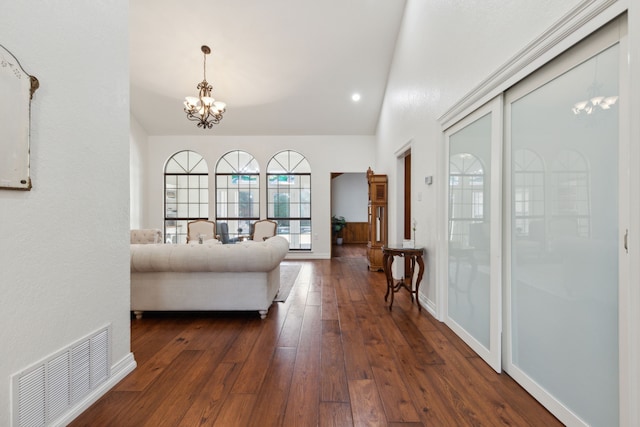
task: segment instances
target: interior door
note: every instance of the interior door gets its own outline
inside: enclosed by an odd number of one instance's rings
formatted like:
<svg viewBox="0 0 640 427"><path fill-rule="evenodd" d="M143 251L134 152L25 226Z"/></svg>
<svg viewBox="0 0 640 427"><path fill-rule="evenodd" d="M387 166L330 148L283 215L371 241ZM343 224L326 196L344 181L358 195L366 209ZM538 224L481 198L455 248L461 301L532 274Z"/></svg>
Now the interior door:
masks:
<svg viewBox="0 0 640 427"><path fill-rule="evenodd" d="M411 153L409 152L404 158L404 239L411 240L415 240L415 237L412 232L412 222L411 195ZM410 270L410 258L405 257L404 264L404 274L406 278Z"/></svg>
<svg viewBox="0 0 640 427"><path fill-rule="evenodd" d="M448 169L449 182L448 189L448 284L445 300L446 313L445 322L452 329L497 372L501 371L501 205L502 97L498 97L486 106L480 109L445 132L449 156Z"/></svg>
<svg viewBox="0 0 640 427"><path fill-rule="evenodd" d="M620 147L618 101L621 52L618 41L620 30L616 23L601 31L507 92L505 110L508 188L506 201L508 226L506 317L505 370L567 425L619 425L618 303L620 237L619 228L620 199L619 194Z"/></svg>

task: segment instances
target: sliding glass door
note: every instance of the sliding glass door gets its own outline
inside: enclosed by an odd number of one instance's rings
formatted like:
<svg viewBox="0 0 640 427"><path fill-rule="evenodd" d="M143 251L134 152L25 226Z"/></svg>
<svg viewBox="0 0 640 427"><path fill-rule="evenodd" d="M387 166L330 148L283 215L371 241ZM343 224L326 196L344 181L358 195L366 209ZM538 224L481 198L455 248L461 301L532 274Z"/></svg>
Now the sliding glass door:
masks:
<svg viewBox="0 0 640 427"><path fill-rule="evenodd" d="M620 51L616 31L611 31L611 36L596 42L592 40L572 50L566 57L506 92L507 200L508 250L506 346L508 351L504 369L565 423L605 426L618 425L619 397L618 333L619 239L619 75Z"/></svg>
<svg viewBox="0 0 640 427"><path fill-rule="evenodd" d="M502 97L499 97L445 132L449 154L448 171L448 289L446 295L446 323L498 373L501 369L501 345L500 340L501 324L500 224L501 198L501 113Z"/></svg>

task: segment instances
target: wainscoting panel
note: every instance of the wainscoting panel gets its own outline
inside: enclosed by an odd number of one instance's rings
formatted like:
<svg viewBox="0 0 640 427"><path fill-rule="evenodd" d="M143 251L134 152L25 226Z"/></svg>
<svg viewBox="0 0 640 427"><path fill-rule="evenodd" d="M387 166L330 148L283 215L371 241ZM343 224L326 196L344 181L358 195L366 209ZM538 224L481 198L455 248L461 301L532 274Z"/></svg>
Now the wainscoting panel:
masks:
<svg viewBox="0 0 640 427"><path fill-rule="evenodd" d="M348 222L343 232L343 243L367 243L368 239L368 222Z"/></svg>

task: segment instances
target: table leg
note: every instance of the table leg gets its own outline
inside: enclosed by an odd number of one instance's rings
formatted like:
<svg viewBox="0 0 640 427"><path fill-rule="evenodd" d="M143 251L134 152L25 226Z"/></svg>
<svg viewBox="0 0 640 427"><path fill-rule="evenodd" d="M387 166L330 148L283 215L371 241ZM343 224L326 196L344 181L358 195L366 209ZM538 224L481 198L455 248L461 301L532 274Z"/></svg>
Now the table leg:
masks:
<svg viewBox="0 0 640 427"><path fill-rule="evenodd" d="M390 294L391 298L389 306L389 310L391 311L394 300L395 289L392 269L392 265L395 257L392 255L387 255L386 261L384 264L385 268L385 272L387 280L387 294ZM385 296L385 302L387 299Z"/></svg>
<svg viewBox="0 0 640 427"><path fill-rule="evenodd" d="M416 288L415 290L416 300L417 305L418 303L419 311L421 311L421 306L419 300L418 292L419 290L419 286L423 277L424 271L424 263L422 255L419 255L415 257L417 261L419 268L418 276L416 282Z"/></svg>
<svg viewBox="0 0 640 427"><path fill-rule="evenodd" d="M382 261L383 267L387 284L387 291L385 295L385 300L386 302L391 291L392 285L393 280L391 272L391 265L393 261L393 257L389 256L389 254L384 253Z"/></svg>
<svg viewBox="0 0 640 427"><path fill-rule="evenodd" d="M414 299L413 282L416 260L416 256L412 255L410 257L410 269L408 277L409 281L409 285L408 289L411 295L411 300L413 304ZM416 299L417 301L417 296Z"/></svg>

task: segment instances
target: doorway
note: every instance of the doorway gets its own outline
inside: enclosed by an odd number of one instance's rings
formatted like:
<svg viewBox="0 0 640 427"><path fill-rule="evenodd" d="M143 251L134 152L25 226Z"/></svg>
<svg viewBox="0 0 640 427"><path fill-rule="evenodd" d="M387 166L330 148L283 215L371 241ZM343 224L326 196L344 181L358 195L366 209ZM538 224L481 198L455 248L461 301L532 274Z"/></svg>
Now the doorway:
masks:
<svg viewBox="0 0 640 427"><path fill-rule="evenodd" d="M411 188L411 152L409 151L404 158L404 239L411 240L416 239L412 234L412 221ZM410 266L411 258L404 258L404 271L405 278L408 278L408 273L411 271Z"/></svg>
<svg viewBox="0 0 640 427"><path fill-rule="evenodd" d="M332 225L331 236L331 257L342 256L353 253L353 249L357 252L363 252L362 248L354 248L355 245L366 245L367 239L367 220L368 190L366 172L332 172L331 177L331 217L344 218L346 224L337 234ZM337 244L337 237L341 237L341 244Z"/></svg>

